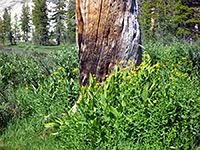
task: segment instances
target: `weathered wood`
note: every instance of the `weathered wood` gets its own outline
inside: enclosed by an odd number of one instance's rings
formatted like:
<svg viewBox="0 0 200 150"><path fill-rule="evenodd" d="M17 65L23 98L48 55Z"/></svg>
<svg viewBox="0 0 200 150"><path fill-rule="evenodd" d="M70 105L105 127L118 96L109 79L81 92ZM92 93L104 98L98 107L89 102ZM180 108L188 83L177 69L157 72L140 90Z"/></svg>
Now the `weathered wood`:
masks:
<svg viewBox="0 0 200 150"><path fill-rule="evenodd" d="M137 67L141 62L142 51L139 45L140 43L140 32L139 25L137 17L138 8L137 1L133 0L76 0L77 29L77 41L79 48L79 86L85 85L89 83L89 73L96 75L97 80L102 81L106 74L110 74L112 68L113 71L115 65L120 63L118 62L123 61L126 68L128 60L131 60Z"/></svg>

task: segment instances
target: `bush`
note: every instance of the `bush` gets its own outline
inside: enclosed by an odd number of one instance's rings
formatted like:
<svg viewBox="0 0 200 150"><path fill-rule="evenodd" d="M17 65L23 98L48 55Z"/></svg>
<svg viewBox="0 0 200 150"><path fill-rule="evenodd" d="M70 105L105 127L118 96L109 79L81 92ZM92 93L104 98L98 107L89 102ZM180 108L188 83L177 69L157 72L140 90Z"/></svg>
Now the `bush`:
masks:
<svg viewBox="0 0 200 150"><path fill-rule="evenodd" d="M54 127L54 133L64 143L63 147L67 149L75 147L78 149L125 149L123 148L132 149L194 149L199 146L200 130L200 114L199 110L200 104L200 98L198 70L199 66L198 62L193 63L193 58L191 61L189 54L186 49L176 48L177 44L169 46L167 49L163 45L159 47L151 43L147 46L147 51L150 55L144 52L143 59L143 63L136 69L132 68L133 64L129 61L130 68L124 68L120 71L117 66L112 74L108 76L103 84L96 82L95 77L90 74L90 87L81 87L80 91L82 96L80 103L78 103L78 110L76 114L69 114L67 109L65 117L58 116L50 118L45 125L47 128ZM157 52L160 54L152 55ZM157 51L155 47L160 48ZM185 52L183 55L180 51Z"/></svg>
<svg viewBox="0 0 200 150"><path fill-rule="evenodd" d="M33 101L29 98L35 99L40 96L43 97L42 95L44 91L53 94L53 91L45 91L46 90L50 90L48 86L54 84L58 84L58 77L53 76L53 73L58 71L58 67L63 69L59 72L64 74L62 74L62 78L66 78L70 80L63 83L70 84L64 88L70 92L73 98L77 96L75 90L68 89L73 83L73 78L75 78L72 71L73 71L75 67L78 67L78 54L75 54L78 52L76 47L65 46L62 50L52 53L48 54L44 54L35 52L28 54L22 54L20 53L12 54L0 52L0 89L0 129L3 130L9 121L11 121L15 116L21 115L25 113L27 114L31 114L36 111L38 111L36 106L33 106ZM42 83L46 87L40 94L36 95L30 92L30 90L35 91L33 90L39 89L40 91ZM43 109L47 108L50 105L46 105Z"/></svg>
<svg viewBox="0 0 200 150"><path fill-rule="evenodd" d="M95 76L90 75L90 86L78 88L78 52L77 48L66 48L43 58L49 67L47 73L41 64L41 60L35 61L32 66L28 68L25 74L35 69L36 76L24 75L20 78L12 77L7 70L1 69L0 82L16 83L19 82L18 86L9 84L5 90L12 95L7 94L8 103L1 105L1 110L7 110L8 107L15 111L9 104L16 104L19 118L14 120L6 111L0 111L7 120L2 119L3 123L8 123L0 137L0 149L102 149L194 149L199 146L200 114L199 109L200 105L199 76L199 57L198 46L190 46L183 42L177 41L172 44L167 46L165 41L157 42L153 43L151 42L144 44L143 63L136 70L130 60L129 62L130 68L121 68L123 62L117 67L110 76L106 76L106 80L102 83L97 82ZM13 55L6 59L10 66L15 65L19 72L27 64L20 68L21 61L32 62L35 58L31 58L27 56L17 58ZM70 109L79 98L82 100L77 105L77 114L68 113ZM15 64L14 61L23 58ZM6 63L2 63L2 65L5 69ZM7 74L10 80L5 80ZM40 69L34 68L38 65ZM80 92L82 96L78 97ZM32 82L31 78L36 81ZM192 53L193 57L189 54Z"/></svg>

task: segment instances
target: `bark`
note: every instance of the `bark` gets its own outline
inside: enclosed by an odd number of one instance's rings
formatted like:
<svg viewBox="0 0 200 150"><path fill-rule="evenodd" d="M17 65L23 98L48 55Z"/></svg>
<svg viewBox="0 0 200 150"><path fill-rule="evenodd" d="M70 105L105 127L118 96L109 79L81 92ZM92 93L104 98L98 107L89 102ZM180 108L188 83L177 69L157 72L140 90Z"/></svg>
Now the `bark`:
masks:
<svg viewBox="0 0 200 150"><path fill-rule="evenodd" d="M111 73L111 70L114 70L115 65L120 63L120 61L124 61L123 67L127 67L128 60L130 60L137 66L141 63L142 51L139 45L141 40L140 39L140 32L139 25L137 17L138 11L137 1L135 0L76 0L77 29L77 41L79 48L79 86L84 86L89 83L89 74L95 75L98 81L102 81L105 75Z"/></svg>
<svg viewBox="0 0 200 150"><path fill-rule="evenodd" d="M199 25L196 23L194 28L196 37L198 38L199 29Z"/></svg>
<svg viewBox="0 0 200 150"><path fill-rule="evenodd" d="M152 14L151 21L151 26L150 30L152 33L153 36L153 32L155 27L155 18L153 16L155 13L155 7L154 7L150 10L152 11L151 14Z"/></svg>

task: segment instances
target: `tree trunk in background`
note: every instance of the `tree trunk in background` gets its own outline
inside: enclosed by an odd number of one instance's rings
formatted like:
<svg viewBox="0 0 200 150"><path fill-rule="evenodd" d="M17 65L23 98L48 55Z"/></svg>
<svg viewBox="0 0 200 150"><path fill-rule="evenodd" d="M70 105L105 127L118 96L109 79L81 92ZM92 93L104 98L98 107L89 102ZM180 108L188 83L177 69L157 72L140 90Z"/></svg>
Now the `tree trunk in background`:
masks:
<svg viewBox="0 0 200 150"><path fill-rule="evenodd" d="M142 57L142 51L139 45L141 40L140 39L140 32L139 25L137 17L138 11L137 0L116 0L76 0L77 30L77 41L79 48L79 86L89 84L89 74L95 75L98 81L102 81L105 75L111 73L111 69L113 70L116 64L119 64L120 61L124 61L123 67L128 67L127 61L130 60L137 66L141 63Z"/></svg>
<svg viewBox="0 0 200 150"><path fill-rule="evenodd" d="M152 36L154 33L153 33L155 26L155 20L154 16L155 12L155 7L154 7L150 10L152 11L151 14L152 14L151 21L151 26L150 31L152 32Z"/></svg>
<svg viewBox="0 0 200 150"><path fill-rule="evenodd" d="M194 29L196 38L198 39L199 27L199 26L196 22Z"/></svg>

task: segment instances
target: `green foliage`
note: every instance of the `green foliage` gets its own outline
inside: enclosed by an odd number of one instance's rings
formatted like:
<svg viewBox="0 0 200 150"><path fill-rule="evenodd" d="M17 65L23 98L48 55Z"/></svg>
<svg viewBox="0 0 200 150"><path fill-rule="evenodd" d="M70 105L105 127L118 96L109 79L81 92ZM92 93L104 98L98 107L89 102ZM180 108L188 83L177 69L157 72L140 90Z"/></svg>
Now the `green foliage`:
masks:
<svg viewBox="0 0 200 150"><path fill-rule="evenodd" d="M180 37L184 37L182 38L187 39L191 37L195 39L198 39L199 33L196 33L195 30L195 25L197 24L199 27L200 23L200 12L198 7L200 6L196 5L193 5L193 3L194 2L190 1L179 0L178 2L177 0L176 7L175 16L174 18L175 22L180 26L177 28L177 32L176 34Z"/></svg>
<svg viewBox="0 0 200 150"><path fill-rule="evenodd" d="M11 15L8 9L6 7L4 10L3 19L2 32L5 37L3 37L3 46L4 44L5 39L6 37L9 41L11 46L13 43L12 42L13 38L11 24Z"/></svg>
<svg viewBox="0 0 200 150"><path fill-rule="evenodd" d="M55 9L54 14L51 19L52 20L53 20L55 24L54 29L55 27L55 33L57 44L58 45L59 45L67 39L64 38L66 38L64 33L66 32L65 29L64 24L66 12L65 7L66 9L66 5L64 1L62 0L57 0Z"/></svg>
<svg viewBox="0 0 200 150"><path fill-rule="evenodd" d="M16 93L18 88L21 87L25 87L29 85L31 86L28 88L35 87L35 88L39 87L39 83L43 81L44 80L44 76L46 77L50 75L51 74L53 70L57 70L57 66L59 66L63 68L65 68L66 72L72 72L73 66L78 66L77 62L78 56L73 54L77 52L77 49L74 49L69 52L65 50L67 48L66 47L61 50L57 52L48 55L46 54L42 54L35 52L36 53L31 53L27 55L18 53L16 54L10 54L2 52L0 54L1 55L0 60L0 69L1 67L0 76L0 97L1 101L0 102L2 106L2 112L1 110L2 116L0 123L1 121L1 127L6 125L7 123L6 119L6 115L8 119L9 120L15 108L10 108L10 105L14 104L14 99L16 99L16 94L12 93ZM3 104L5 104L5 106L3 109ZM72 75L73 74L70 74L70 79ZM24 92L21 91L23 95ZM8 112L5 110L9 110ZM63 78L65 77L64 75Z"/></svg>
<svg viewBox="0 0 200 150"><path fill-rule="evenodd" d="M4 47L4 45L5 33L3 27L3 21L1 17L0 18L0 39Z"/></svg>
<svg viewBox="0 0 200 150"><path fill-rule="evenodd" d="M193 38L193 40L197 40L199 37L199 32L198 28L200 24L199 23L200 12L198 8L198 3L200 2L177 0L169 0L165 1L159 0L149 1L141 0L140 3L140 11L139 20L143 39L148 39L153 37L155 39L159 39L159 38L170 34L177 37L185 39L190 40L190 38ZM154 23L153 30L150 30L152 26L153 22L150 22L154 20ZM152 11L155 10L155 12Z"/></svg>
<svg viewBox="0 0 200 150"><path fill-rule="evenodd" d="M33 8L32 13L32 17L33 25L35 26L35 30L34 33L36 38L34 39L36 40L35 42L40 45L47 45L49 44L48 25L49 25L48 21L47 8L47 4L46 0L33 0L34 5Z"/></svg>
<svg viewBox="0 0 200 150"><path fill-rule="evenodd" d="M75 43L76 41L76 25L75 12L75 8L76 10L75 5L75 0L68 0L67 16L67 20L66 25L67 23L67 28L66 37L68 42L71 43Z"/></svg>
<svg viewBox="0 0 200 150"><path fill-rule="evenodd" d="M12 29L13 27L12 31L13 29L13 45L16 45L17 41L19 41L21 37L20 32L19 24L17 15L14 16L15 21L14 21L13 25Z"/></svg>
<svg viewBox="0 0 200 150"><path fill-rule="evenodd" d="M22 54L12 55L1 53L0 62L1 62L0 67L0 94L0 132L1 133L0 140L0 149L60 149L59 142L54 137L50 137L48 130L44 131L43 123L47 118L49 116L53 116L57 114L61 114L66 107L71 107L71 105L78 97L78 84L77 71L73 72L74 68L78 66L78 51L76 47L68 46L57 52L52 53L46 57L43 57L38 53L26 55ZM15 75L11 75L14 71ZM5 84L7 80L9 84Z"/></svg>
<svg viewBox="0 0 200 150"><path fill-rule="evenodd" d="M21 16L20 20L21 18L20 22L21 20L21 29L23 32L23 38L25 41L26 42L27 42L29 37L28 34L30 31L30 9L27 3L24 1L22 8L22 12Z"/></svg>
<svg viewBox="0 0 200 150"><path fill-rule="evenodd" d="M169 46L157 45L159 42L154 44L150 42L146 45L146 52L144 52L142 65L135 70L132 68L133 64L129 60L130 70L127 67L120 70L116 67L112 75L106 77L106 81L102 84L97 82L95 77L90 74L90 87L81 87L80 92L81 94L80 101L77 105L77 110L76 114L68 114L69 109L66 110L65 116L50 117L49 122L44 125L48 128L54 127L53 135L57 135L63 143L63 148L68 149L75 147L79 149L115 149L124 149L125 145L130 149L168 149L172 148L179 149L194 149L199 145L200 116L199 109L200 105L199 76L199 64L194 57L190 57L190 53L191 49L200 59L199 52L194 51L198 47L189 47L189 45L180 43ZM150 57L149 53L158 53L158 59Z"/></svg>
<svg viewBox="0 0 200 150"><path fill-rule="evenodd" d="M64 49L63 48L63 46L42 46L35 44L28 43L24 42L18 42L17 45L8 45L6 44L4 48L6 49L21 50L36 52L44 53L48 53L60 50Z"/></svg>
<svg viewBox="0 0 200 150"><path fill-rule="evenodd" d="M199 145L200 116L199 109L200 105L199 76L199 63L200 59L199 46L191 46L187 43L173 38L169 38L154 42L150 41L142 46L145 46L142 65L135 70L131 61L129 61L130 68L122 68L120 71L117 66L110 76L106 76L106 80L102 83L97 82L95 76L90 75L90 86L78 88L78 52L77 48L69 47L44 57L38 55L32 56L1 54L0 62L5 62L0 65L0 85L4 84L7 78L9 85L6 89L8 97L0 109L1 117L0 123L6 123L1 133L0 140L0 149L103 149L196 149ZM70 109L76 102L79 98L81 99L77 106L77 114L68 113ZM15 104L17 108L19 119L13 118L12 112L16 112L10 104ZM15 70L16 77L8 73L8 69ZM46 62L47 68L42 62ZM45 73L48 67L49 73ZM10 108L9 112L3 111L8 109ZM22 77L18 76L19 71ZM1 99L6 97L1 95ZM120 62L120 68L123 62Z"/></svg>

